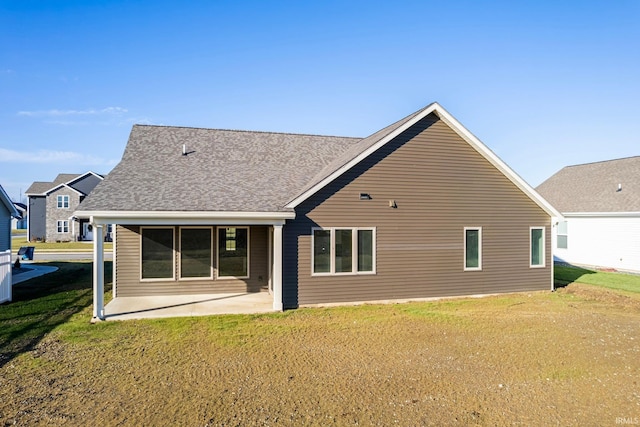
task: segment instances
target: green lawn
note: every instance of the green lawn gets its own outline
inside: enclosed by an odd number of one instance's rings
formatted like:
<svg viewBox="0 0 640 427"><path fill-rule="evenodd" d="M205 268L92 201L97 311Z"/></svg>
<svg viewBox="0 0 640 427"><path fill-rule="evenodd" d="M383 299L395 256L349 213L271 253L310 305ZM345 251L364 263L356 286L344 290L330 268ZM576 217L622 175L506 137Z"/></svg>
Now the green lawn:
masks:
<svg viewBox="0 0 640 427"><path fill-rule="evenodd" d="M556 286L565 286L574 282L598 286L604 288L624 291L634 293L640 293L640 275L606 272L586 269L577 267L559 266L555 266L554 273Z"/></svg>
<svg viewBox="0 0 640 427"><path fill-rule="evenodd" d="M93 242L28 242L24 237L12 239L12 251L15 255L21 246L31 246L35 247L36 251L41 250L83 251L93 251ZM104 242L104 250L111 250L113 247L113 242Z"/></svg>
<svg viewBox="0 0 640 427"><path fill-rule="evenodd" d="M568 285L553 292L533 292L426 302L305 309L258 315L229 315L91 323L91 262L56 263L59 271L14 286L14 301L0 306L0 422L4 425L320 425L615 425L617 417L634 417L640 406L637 384L640 373L640 299L621 305L611 295L640 295L636 276L557 267L556 282ZM111 277L111 262L106 262L106 277ZM106 284L106 301L110 300L110 284Z"/></svg>

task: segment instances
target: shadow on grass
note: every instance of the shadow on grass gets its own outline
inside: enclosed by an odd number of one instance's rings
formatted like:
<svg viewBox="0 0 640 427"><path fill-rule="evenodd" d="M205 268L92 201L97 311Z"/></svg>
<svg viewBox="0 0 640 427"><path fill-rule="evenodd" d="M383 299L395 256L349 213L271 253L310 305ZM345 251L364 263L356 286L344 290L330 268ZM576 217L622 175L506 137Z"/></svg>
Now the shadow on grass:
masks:
<svg viewBox="0 0 640 427"><path fill-rule="evenodd" d="M556 288L561 288L566 286L579 280L583 276L596 273L596 271L591 270L575 266L565 263L559 263L554 266L554 284Z"/></svg>
<svg viewBox="0 0 640 427"><path fill-rule="evenodd" d="M70 317L88 307L92 304L92 262L52 262L42 264L58 267L57 271L14 285L13 290L13 301L2 305L0 312L0 368L21 353L34 350L43 337L59 325L68 321ZM105 277L111 277L112 262L105 262Z"/></svg>

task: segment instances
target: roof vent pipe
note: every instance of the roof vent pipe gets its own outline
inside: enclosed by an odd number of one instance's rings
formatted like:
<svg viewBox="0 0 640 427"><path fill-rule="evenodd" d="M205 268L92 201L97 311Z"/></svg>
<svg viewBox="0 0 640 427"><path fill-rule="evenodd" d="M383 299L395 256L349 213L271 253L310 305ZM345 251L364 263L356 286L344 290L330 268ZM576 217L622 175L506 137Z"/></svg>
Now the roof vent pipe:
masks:
<svg viewBox="0 0 640 427"><path fill-rule="evenodd" d="M185 156L187 154L186 149L186 144L183 144L182 147L182 155Z"/></svg>
<svg viewBox="0 0 640 427"><path fill-rule="evenodd" d="M621 192L622 188L622 184L620 182L618 185L617 192Z"/></svg>

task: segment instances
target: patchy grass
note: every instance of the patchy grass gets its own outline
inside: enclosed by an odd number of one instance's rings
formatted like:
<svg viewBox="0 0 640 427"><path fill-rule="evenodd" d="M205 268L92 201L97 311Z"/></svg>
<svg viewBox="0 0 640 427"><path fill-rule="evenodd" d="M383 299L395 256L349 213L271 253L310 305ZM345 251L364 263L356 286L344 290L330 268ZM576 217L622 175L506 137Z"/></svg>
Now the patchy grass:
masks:
<svg viewBox="0 0 640 427"><path fill-rule="evenodd" d="M91 323L90 263L57 263L61 271L16 286L18 301L0 307L0 422L9 425L236 425L614 425L618 417L636 417L640 408L638 381L640 373L640 301L620 305L616 299L601 298L600 288L573 283L555 292L533 292L475 299L457 299L434 302L307 309L260 315L238 315ZM622 295L618 290L606 289L607 294Z"/></svg>
<svg viewBox="0 0 640 427"><path fill-rule="evenodd" d="M92 302L91 276L92 264L88 262L54 262L42 264L58 267L57 271L13 286L13 301L0 307L0 344L0 366L17 355L33 349L41 339L58 326L70 321L74 314L81 312L86 315ZM110 278L112 262L105 262L105 276ZM86 323L84 317L80 317L82 323Z"/></svg>

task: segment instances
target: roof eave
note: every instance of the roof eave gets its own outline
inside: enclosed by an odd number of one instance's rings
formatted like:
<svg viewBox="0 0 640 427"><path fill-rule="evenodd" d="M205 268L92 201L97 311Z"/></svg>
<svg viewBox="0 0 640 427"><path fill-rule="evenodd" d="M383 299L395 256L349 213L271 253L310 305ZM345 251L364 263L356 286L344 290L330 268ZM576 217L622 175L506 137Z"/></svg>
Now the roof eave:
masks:
<svg viewBox="0 0 640 427"><path fill-rule="evenodd" d="M564 217L622 217L640 217L640 212L634 212L567 212L563 213Z"/></svg>
<svg viewBox="0 0 640 427"><path fill-rule="evenodd" d="M9 196L6 192L2 186L0 186L0 200L7 208L10 214L13 218L18 218L18 219L22 218L21 214L18 211L11 200Z"/></svg>
<svg viewBox="0 0 640 427"><path fill-rule="evenodd" d="M295 218L295 212L259 212L237 211L101 211L79 210L73 213L78 218L87 218L98 224L128 224L132 225L159 224L173 225L214 224L227 225L236 224L283 224L286 220Z"/></svg>
<svg viewBox="0 0 640 427"><path fill-rule="evenodd" d="M86 194L76 189L65 183L56 186L47 191L44 195L47 196L53 192L63 187L70 188L68 189L72 190L81 196L86 196Z"/></svg>

